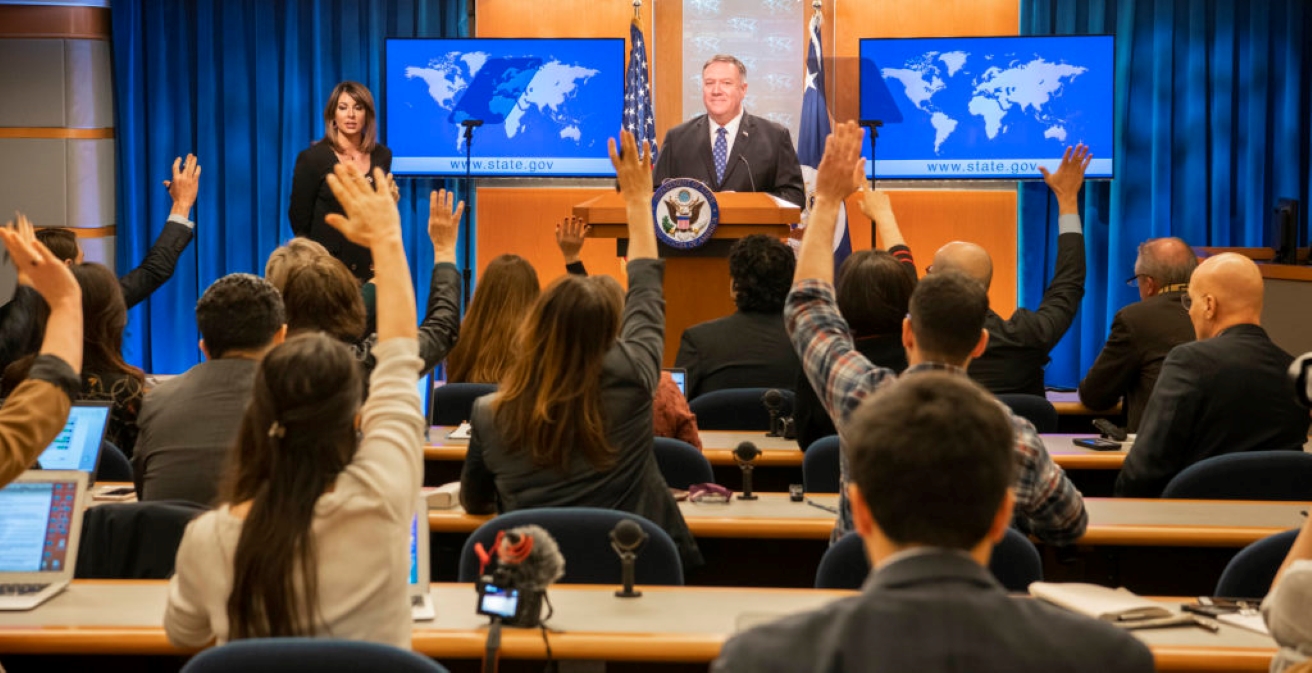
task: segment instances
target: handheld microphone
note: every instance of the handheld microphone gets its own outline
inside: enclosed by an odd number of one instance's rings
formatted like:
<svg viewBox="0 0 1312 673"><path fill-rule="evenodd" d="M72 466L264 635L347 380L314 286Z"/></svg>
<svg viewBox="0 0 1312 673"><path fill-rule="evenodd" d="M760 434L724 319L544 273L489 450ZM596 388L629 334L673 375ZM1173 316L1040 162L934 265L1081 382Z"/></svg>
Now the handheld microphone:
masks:
<svg viewBox="0 0 1312 673"><path fill-rule="evenodd" d="M1092 425L1104 436L1112 440L1119 442L1123 442L1128 439L1128 435L1125 430L1119 427L1106 419L1099 418L1092 421Z"/></svg>
<svg viewBox="0 0 1312 673"><path fill-rule="evenodd" d="M620 556L622 573L622 589L615 592L615 597L628 598L640 597L642 593L634 589L635 562L638 553L648 540L648 536L638 523L632 519L622 519L609 534L612 548Z"/></svg>
<svg viewBox="0 0 1312 673"><path fill-rule="evenodd" d="M777 437L781 436L780 427L780 416L784 401L782 393L776 389L769 389L763 395L761 399L762 403L769 413L769 429L765 436L769 437Z"/></svg>
<svg viewBox="0 0 1312 673"><path fill-rule="evenodd" d="M738 500L754 500L759 499L753 494L752 483L753 462L760 454L760 450L751 442L740 442L734 451L735 460L742 471L743 485L742 493L738 496Z"/></svg>

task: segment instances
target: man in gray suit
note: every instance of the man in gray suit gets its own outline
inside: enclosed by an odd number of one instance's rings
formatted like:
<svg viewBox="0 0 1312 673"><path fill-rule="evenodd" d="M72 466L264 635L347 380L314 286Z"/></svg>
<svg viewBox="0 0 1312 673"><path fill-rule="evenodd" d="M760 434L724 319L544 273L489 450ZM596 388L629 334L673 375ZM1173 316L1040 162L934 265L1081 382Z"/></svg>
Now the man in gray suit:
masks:
<svg viewBox="0 0 1312 673"><path fill-rule="evenodd" d="M838 600L814 612L790 617L740 634L727 642L712 669L715 673L778 671L855 672L920 671L1129 673L1154 670L1153 657L1145 645L1117 627L1037 601L1010 598L986 568L993 547L1011 523L1014 497L1009 487L1014 480L1013 428L1005 412L984 389L960 376L929 371L885 385L863 402L849 424L852 483L848 490L856 529L875 568L859 596Z"/></svg>
<svg viewBox="0 0 1312 673"><path fill-rule="evenodd" d="M137 493L140 500L186 500L205 505L214 504L226 457L237 436L248 403L260 360L268 350L284 340L287 328L283 303L279 292L267 281L254 275L237 273L218 279L205 292L196 305L197 324L202 338L199 345L207 360L184 373L159 384L146 395L138 418L139 434L133 458Z"/></svg>

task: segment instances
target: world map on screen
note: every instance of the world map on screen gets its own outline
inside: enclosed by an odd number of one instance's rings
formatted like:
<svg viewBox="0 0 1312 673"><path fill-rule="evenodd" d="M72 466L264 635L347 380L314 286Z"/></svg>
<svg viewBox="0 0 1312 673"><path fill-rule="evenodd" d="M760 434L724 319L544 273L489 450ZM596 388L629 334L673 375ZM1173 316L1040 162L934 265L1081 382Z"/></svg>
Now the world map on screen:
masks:
<svg viewBox="0 0 1312 673"><path fill-rule="evenodd" d="M606 141L620 124L622 99L622 41L615 40L617 49L598 49L596 45L578 41L493 40L433 41L397 41L388 47L387 139L395 156L402 158L402 173L414 158L422 158L415 170L425 172L463 172L466 140L461 122L472 118L483 122L474 132L474 173L505 174L590 173L592 161L607 158ZM518 166L519 170L500 170L506 166ZM547 162L524 163L541 159Z"/></svg>
<svg viewBox="0 0 1312 673"><path fill-rule="evenodd" d="M1107 160L1091 167L1089 175L1110 174L1112 150L1113 51L1110 38L1003 38L871 40L862 41L862 118L885 121L878 140L877 157L890 178L905 170L908 178L973 173L982 177L1037 176L1038 163L1059 158L1067 146L1083 143L1091 147L1096 158ZM957 159L968 163L938 162ZM1000 171L995 161L1006 162Z"/></svg>

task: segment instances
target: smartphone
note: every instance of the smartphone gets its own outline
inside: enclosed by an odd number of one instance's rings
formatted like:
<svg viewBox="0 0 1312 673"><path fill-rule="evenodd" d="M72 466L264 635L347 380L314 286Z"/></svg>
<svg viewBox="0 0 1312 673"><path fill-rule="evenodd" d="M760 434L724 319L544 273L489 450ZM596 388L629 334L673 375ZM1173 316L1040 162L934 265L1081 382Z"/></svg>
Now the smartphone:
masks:
<svg viewBox="0 0 1312 673"><path fill-rule="evenodd" d="M516 616L519 606L519 590L502 588L490 583L482 583L479 588L479 597L478 614L510 620Z"/></svg>
<svg viewBox="0 0 1312 673"><path fill-rule="evenodd" d="M93 493L93 500L102 501L126 501L135 498L135 489L131 486L126 486L122 487L112 487Z"/></svg>
<svg viewBox="0 0 1312 673"><path fill-rule="evenodd" d="M1071 441L1074 445L1099 451L1116 451L1122 449L1122 444L1112 440L1101 438L1076 438Z"/></svg>

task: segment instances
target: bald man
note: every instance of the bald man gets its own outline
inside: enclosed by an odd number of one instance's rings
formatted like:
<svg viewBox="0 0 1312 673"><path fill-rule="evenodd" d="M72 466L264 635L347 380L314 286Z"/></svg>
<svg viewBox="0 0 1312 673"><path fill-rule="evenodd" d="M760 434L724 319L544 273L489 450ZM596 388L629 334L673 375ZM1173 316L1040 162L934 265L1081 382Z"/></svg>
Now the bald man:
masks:
<svg viewBox="0 0 1312 673"><path fill-rule="evenodd" d="M1091 154L1084 145L1067 149L1057 171L1053 174L1041 167L1045 181L1056 197L1059 209L1057 255L1054 274L1037 310L1018 308L1006 321L990 308L985 325L990 337L987 350L969 366L969 375L995 394L1016 393L1044 396L1044 368L1049 361L1049 353L1070 327L1084 293L1085 268L1085 248L1079 211L1078 197ZM957 241L943 246L935 255L931 269L936 272L951 270L966 274L989 288L993 276L992 261L987 251L973 243Z"/></svg>
<svg viewBox="0 0 1312 673"><path fill-rule="evenodd" d="M1307 440L1308 414L1295 400L1286 372L1294 358L1272 342L1260 325L1264 291L1263 279L1253 260L1227 252L1204 261L1193 274L1182 303L1195 330L1197 341L1175 347L1168 355L1145 411L1136 441L1127 456L1115 486L1115 495L1129 497L1158 497L1175 474L1194 463L1220 454L1261 450L1299 450Z"/></svg>
<svg viewBox="0 0 1312 673"><path fill-rule="evenodd" d="M1176 346L1194 340L1194 328L1180 303L1198 261L1193 250L1180 238L1159 238L1141 243L1134 267L1135 276L1128 283L1138 287L1141 301L1124 307L1115 315L1105 346L1079 386L1079 396L1082 403L1092 409L1110 409L1123 399L1128 432L1136 433L1167 354Z"/></svg>

